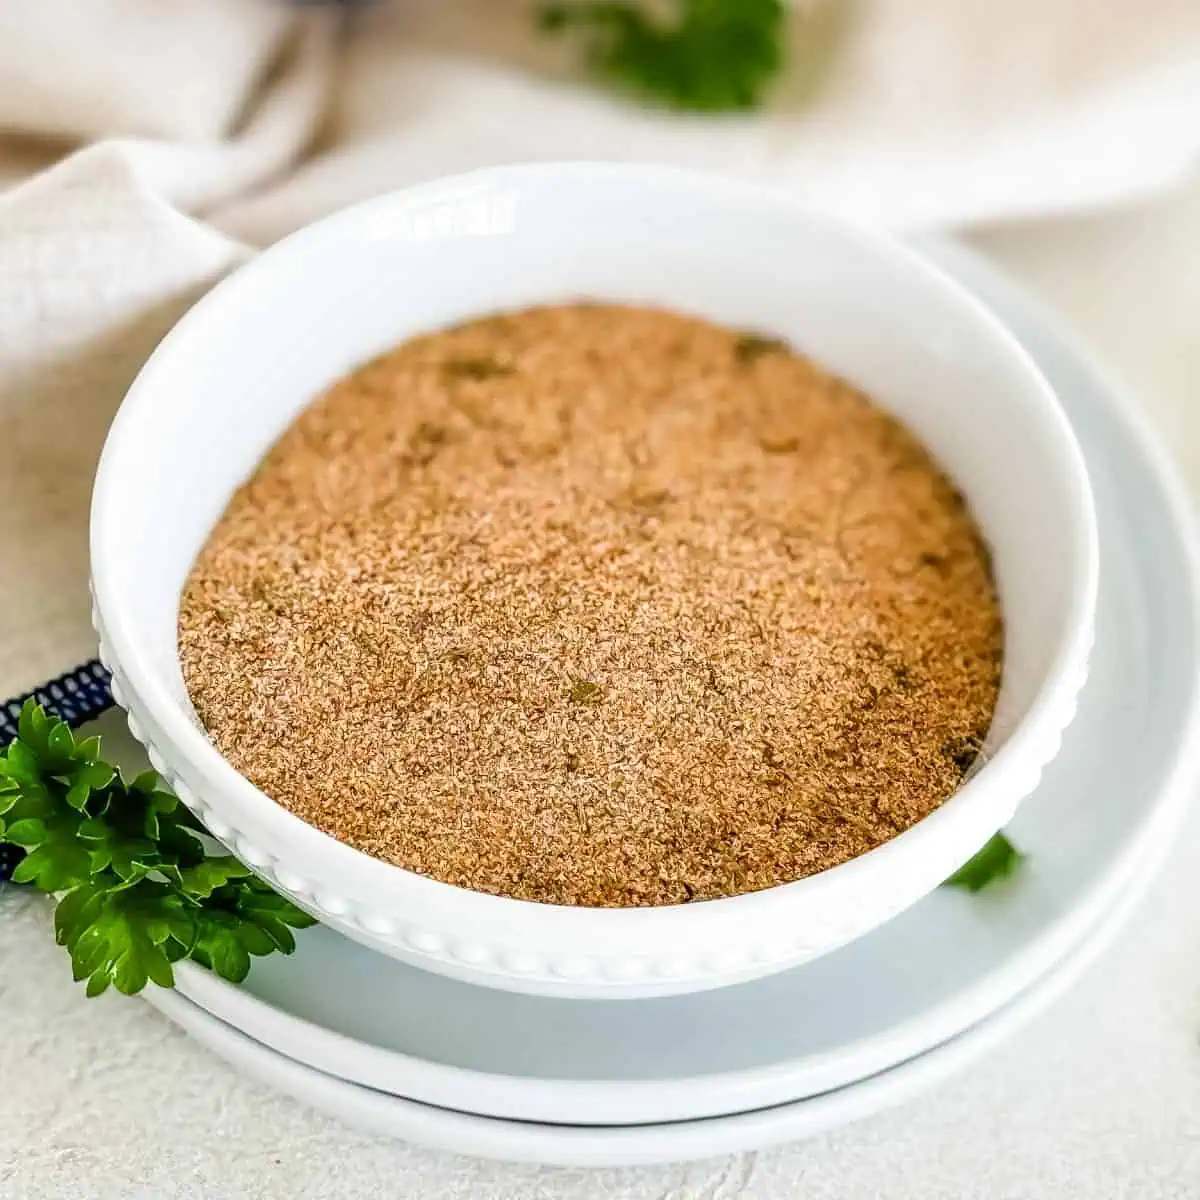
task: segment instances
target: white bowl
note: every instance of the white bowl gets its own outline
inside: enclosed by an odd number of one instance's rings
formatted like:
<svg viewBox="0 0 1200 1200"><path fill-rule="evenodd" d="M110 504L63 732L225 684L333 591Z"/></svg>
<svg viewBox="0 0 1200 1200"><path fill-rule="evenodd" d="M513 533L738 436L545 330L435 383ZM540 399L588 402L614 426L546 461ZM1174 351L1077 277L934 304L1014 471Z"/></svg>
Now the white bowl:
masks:
<svg viewBox="0 0 1200 1200"><path fill-rule="evenodd" d="M753 978L823 954L888 920L938 885L1007 822L1056 752L1083 680L1091 640L1097 575L1096 531L1086 470L1072 432L1048 385L1013 338L980 304L923 259L889 239L804 212L777 195L675 170L572 163L501 168L425 185L356 205L288 238L212 290L163 341L135 382L114 423L98 470L90 538L96 623L118 701L155 766L208 827L253 869L331 926L379 950L438 972L502 988L577 996L618 997L684 992ZM963 490L992 551L1006 624L1003 685L983 767L928 818L870 853L813 877L757 893L681 906L615 910L549 906L476 893L424 878L362 854L297 819L239 774L209 743L187 699L176 651L179 592L190 565L231 494L286 425L323 387L352 367L417 332L499 309L579 297L653 303L780 335L871 394L920 436Z"/></svg>

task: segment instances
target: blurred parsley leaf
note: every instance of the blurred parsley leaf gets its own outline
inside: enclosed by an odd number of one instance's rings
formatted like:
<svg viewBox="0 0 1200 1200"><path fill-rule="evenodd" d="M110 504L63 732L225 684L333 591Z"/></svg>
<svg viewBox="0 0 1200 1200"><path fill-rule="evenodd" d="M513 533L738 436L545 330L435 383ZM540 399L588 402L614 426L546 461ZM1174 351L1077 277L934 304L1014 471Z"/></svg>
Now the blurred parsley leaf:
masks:
<svg viewBox="0 0 1200 1200"><path fill-rule="evenodd" d="M672 108L706 112L751 110L760 106L767 86L784 66L785 7L783 0L677 0L673 21L656 19L639 0L569 0L542 6L539 17L541 28L549 33L577 32L582 35L586 60L597 76Z"/></svg>
<svg viewBox="0 0 1200 1200"><path fill-rule="evenodd" d="M977 854L946 880L943 886L955 887L976 893L993 883L1008 877L1017 869L1024 857L1013 845L1003 833L996 833Z"/></svg>

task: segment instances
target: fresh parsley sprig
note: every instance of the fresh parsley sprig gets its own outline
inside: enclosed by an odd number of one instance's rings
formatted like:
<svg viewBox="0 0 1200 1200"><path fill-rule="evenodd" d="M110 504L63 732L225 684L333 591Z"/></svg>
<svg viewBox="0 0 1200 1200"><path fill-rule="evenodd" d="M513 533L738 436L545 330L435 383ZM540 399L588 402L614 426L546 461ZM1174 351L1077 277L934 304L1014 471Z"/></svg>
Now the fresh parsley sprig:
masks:
<svg viewBox="0 0 1200 1200"><path fill-rule="evenodd" d="M138 993L151 981L166 988L174 985L172 964L188 957L234 983L246 978L252 957L295 950L293 931L315 924L314 919L255 877L235 857L209 855L202 827L151 770L129 781L101 757L100 738L76 739L71 729L31 699L21 709L17 736L0 757L0 841L22 846L28 854L13 870L13 882L29 883L58 898L54 918L56 940L69 951L75 980L87 982L87 995L97 996L112 986L126 995Z"/></svg>
<svg viewBox="0 0 1200 1200"><path fill-rule="evenodd" d="M569 0L545 5L540 10L540 26L548 32L579 31L583 34L586 59L596 74L656 102L679 109L707 112L749 110L760 106L767 86L784 66L784 0L677 0L677 14L672 22L657 20L636 0Z"/></svg>

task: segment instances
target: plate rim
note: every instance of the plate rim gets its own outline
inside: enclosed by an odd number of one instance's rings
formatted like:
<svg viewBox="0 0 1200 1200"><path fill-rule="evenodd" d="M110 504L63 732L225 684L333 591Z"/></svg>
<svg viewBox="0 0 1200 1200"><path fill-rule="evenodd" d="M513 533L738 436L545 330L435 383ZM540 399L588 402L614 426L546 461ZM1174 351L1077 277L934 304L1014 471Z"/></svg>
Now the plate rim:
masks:
<svg viewBox="0 0 1200 1200"><path fill-rule="evenodd" d="M150 1001L157 1010L236 1070L259 1083L362 1131L409 1141L429 1149L506 1162L580 1168L632 1167L703 1159L802 1140L890 1109L933 1087L975 1062L1061 996L1112 943L1141 903L1173 844L1172 834L1188 810L1180 790L1171 809L1174 819L1164 824L1155 843L1146 847L1133 883L1125 893L1117 895L1084 936L1054 967L1007 1003L972 1026L932 1049L866 1078L822 1094L763 1108L689 1120L623 1125L564 1125L486 1116L407 1099L326 1074L265 1046L174 992L162 991Z"/></svg>

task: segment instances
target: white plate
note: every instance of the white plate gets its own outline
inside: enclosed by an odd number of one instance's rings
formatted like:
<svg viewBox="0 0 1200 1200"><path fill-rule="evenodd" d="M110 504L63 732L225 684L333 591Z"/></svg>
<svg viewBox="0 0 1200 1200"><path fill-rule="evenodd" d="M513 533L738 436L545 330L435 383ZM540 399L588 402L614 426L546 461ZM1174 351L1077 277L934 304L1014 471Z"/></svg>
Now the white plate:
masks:
<svg viewBox="0 0 1200 1200"><path fill-rule="evenodd" d="M1181 753L1196 726L1198 592L1186 506L1173 475L1141 423L1085 359L990 268L960 250L942 246L935 253L1008 318L1056 386L1084 444L1097 493L1104 560L1096 647L1079 714L1060 755L1010 831L1031 858L1019 878L978 897L944 889L882 929L830 956L781 976L720 991L661 1000L606 1002L545 999L480 989L414 970L321 928L303 934L295 958L261 961L240 989L186 964L177 972L181 994L260 1042L331 1075L420 1101L478 1114L572 1124L623 1124L692 1119L753 1109L812 1096L867 1077L951 1039L1012 1000L1054 966L1129 886L1139 861L1177 811Z"/></svg>
<svg viewBox="0 0 1200 1200"><path fill-rule="evenodd" d="M1150 845L1126 891L1077 948L1031 988L995 1014L937 1048L871 1078L819 1096L761 1110L692 1121L622 1126L571 1126L496 1119L435 1107L359 1086L315 1071L244 1036L175 992L158 991L151 1003L205 1046L251 1078L367 1132L396 1137L434 1149L503 1160L572 1167L623 1167L710 1157L791 1141L817 1134L900 1103L964 1068L1061 993L1106 945L1141 896L1171 839L1172 826L1164 826Z"/></svg>

